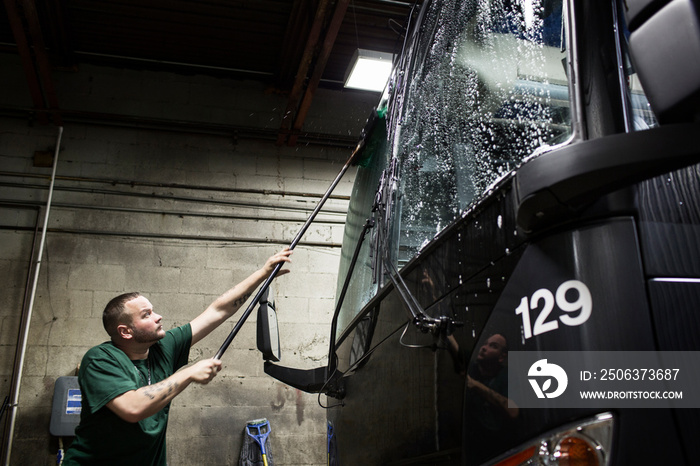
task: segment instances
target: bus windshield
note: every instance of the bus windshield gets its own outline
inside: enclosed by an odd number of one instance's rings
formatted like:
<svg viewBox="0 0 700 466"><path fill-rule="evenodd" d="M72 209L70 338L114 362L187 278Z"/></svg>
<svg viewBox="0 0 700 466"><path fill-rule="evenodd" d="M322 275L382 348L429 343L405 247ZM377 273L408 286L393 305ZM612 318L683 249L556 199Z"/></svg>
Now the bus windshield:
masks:
<svg viewBox="0 0 700 466"><path fill-rule="evenodd" d="M386 112L386 125L380 126L382 144L375 144L369 165L358 170L347 219L338 280L338 290L346 279L354 248L362 235L363 226L370 217L378 186L392 184L391 209L387 218L377 218L389 237L386 244L376 245L376 231L369 235L374 239L363 244L339 317L339 334L376 293L385 280L377 263L381 248L386 247L391 261L400 268L417 255L443 229L484 198L498 181L514 172L523 162L574 140L570 91L569 21L566 3L561 0L433 0L424 5L417 26L410 30L398 69L395 73L390 95L385 95L379 107ZM629 33L623 26L619 28L621 73L620 80L628 112L628 131L644 130L658 125L650 108L628 55L627 38Z"/></svg>
<svg viewBox="0 0 700 466"><path fill-rule="evenodd" d="M568 141L572 134L566 67L565 13L562 0L434 0L428 4L419 29L415 29L404 51L404 60L388 102L386 144L376 147L369 166L358 171L346 224L337 289L344 283L355 245L361 236L362 226L369 215L382 172L391 158L397 160L398 191L392 217L376 221L391 223L390 255L399 268L413 257L443 228L452 222L470 205L478 201L493 183L513 170L527 157ZM338 336L374 295L382 278L376 276L376 251L367 240L362 247L338 320Z"/></svg>
<svg viewBox="0 0 700 466"><path fill-rule="evenodd" d="M480 1L446 0L433 2L425 20L424 33L418 41L401 106L393 109L399 122L391 136L394 140L394 155L400 162L400 190L392 226L396 250L391 253L399 267L407 262L439 232L482 196L495 181L512 171L527 157L567 141L572 134L566 67L565 12L561 0L510 0Z"/></svg>

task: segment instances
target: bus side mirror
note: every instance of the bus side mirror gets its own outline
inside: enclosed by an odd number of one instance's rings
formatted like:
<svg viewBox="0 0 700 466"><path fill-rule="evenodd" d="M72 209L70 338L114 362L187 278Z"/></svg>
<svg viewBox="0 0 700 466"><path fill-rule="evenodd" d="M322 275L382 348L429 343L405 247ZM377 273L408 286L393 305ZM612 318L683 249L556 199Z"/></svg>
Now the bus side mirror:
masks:
<svg viewBox="0 0 700 466"><path fill-rule="evenodd" d="M257 319L257 348L263 355L265 361L264 368L265 373L285 384L308 393L317 393L321 392L334 397L342 398L342 390L336 388L338 382L329 383L328 376L328 368L325 366L312 369L298 369L274 365L274 362L280 361L281 355L277 317L273 302L268 300L269 289L265 291L260 298ZM339 378L343 374L335 370L335 378Z"/></svg>
<svg viewBox="0 0 700 466"><path fill-rule="evenodd" d="M698 60L700 53L700 12L697 1L691 0L658 1L638 0L628 0L626 13L630 32L629 44L632 60L649 102L657 117L661 123L679 123L696 121L700 112L700 64Z"/></svg>
<svg viewBox="0 0 700 466"><path fill-rule="evenodd" d="M281 357L279 337L279 332L276 311L274 307L274 303L268 300L269 288L267 288L260 299L257 317L257 348L263 354L263 358L267 361L280 361Z"/></svg>

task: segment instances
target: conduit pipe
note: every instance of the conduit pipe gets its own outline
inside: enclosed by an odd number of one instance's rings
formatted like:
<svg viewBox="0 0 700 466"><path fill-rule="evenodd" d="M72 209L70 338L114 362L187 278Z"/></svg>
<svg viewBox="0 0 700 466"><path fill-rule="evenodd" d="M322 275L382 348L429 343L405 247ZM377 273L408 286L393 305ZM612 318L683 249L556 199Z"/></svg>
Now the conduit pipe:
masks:
<svg viewBox="0 0 700 466"><path fill-rule="evenodd" d="M17 413L23 368L30 325L36 291L45 242L51 205L58 159L63 131L63 127L59 125L54 156L51 179L47 202L45 212L39 249L34 266L34 274L31 286L32 287L28 305L23 313L20 326L20 331L15 358L15 364L12 384L9 417L9 427L7 435L7 440L3 465L10 466L11 452Z"/></svg>
<svg viewBox="0 0 700 466"><path fill-rule="evenodd" d="M165 234L161 232L147 233L121 231L82 230L63 228L50 228L50 232L59 234L119 237L127 239L141 238L165 240L197 241L202 242L244 243L261 244L278 244L289 245L288 239L237 237L222 237L199 235ZM297 245L306 246L312 248L341 248L343 243L322 241L300 241ZM14 231L29 231L28 227L18 227L14 226L10 228ZM6 227L0 226L0 230L6 230Z"/></svg>
<svg viewBox="0 0 700 466"><path fill-rule="evenodd" d="M191 197L185 196L165 195L153 193L132 192L94 188L84 188L73 186L59 186L54 189L60 191L116 196L133 197L184 202L188 202L198 204L209 204L265 210L273 210L295 212L307 212L311 209L305 207L287 206L279 204L267 204L247 202L230 201L219 199ZM5 187L21 189L44 189L43 185L2 182L0 182L0 187ZM348 210L332 209L325 209L324 214L336 214L345 215Z"/></svg>
<svg viewBox="0 0 700 466"><path fill-rule="evenodd" d="M302 223L305 219L286 217L278 217L243 215L222 214L210 212L184 211L167 210L159 209L135 208L97 205L90 205L74 203L53 203L53 209L57 208L67 210L71 209L76 210L92 210L102 212L118 212L136 214L144 214L164 216L187 217L198 217L211 219L232 220L238 220L262 222L291 223ZM33 208L40 203L36 201L27 201L7 199L0 198L0 208L5 207L16 207ZM317 223L344 225L346 222L345 217L334 219L325 219L317 220Z"/></svg>
<svg viewBox="0 0 700 466"><path fill-rule="evenodd" d="M57 176L56 180L105 184L114 186L119 185L126 185L132 187L153 187L173 189L179 189L195 191L213 191L218 192L266 195L275 195L285 197L291 196L309 198L319 198L323 197L323 193L314 193L295 191L244 188L198 185L190 185L178 183L166 183L141 180L114 179L89 177L67 176ZM18 178L38 178L43 179L48 177L46 175L23 172L4 171L0 170L0 176L4 176ZM329 199L334 199L349 200L351 196L338 194L329 196Z"/></svg>

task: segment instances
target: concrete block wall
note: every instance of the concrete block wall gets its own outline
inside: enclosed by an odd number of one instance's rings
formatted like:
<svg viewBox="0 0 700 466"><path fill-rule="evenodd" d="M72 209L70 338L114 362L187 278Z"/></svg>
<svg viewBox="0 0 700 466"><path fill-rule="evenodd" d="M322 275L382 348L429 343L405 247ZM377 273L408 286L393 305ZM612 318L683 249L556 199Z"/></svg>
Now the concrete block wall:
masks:
<svg viewBox="0 0 700 466"><path fill-rule="evenodd" d="M54 382L60 376L73 375L86 349L108 339L100 321L105 302L121 292L137 290L146 295L170 327L187 323L219 295L262 265L266 258L290 242L351 151L321 146L281 147L267 141L116 125L65 122L53 202L31 321L12 452L12 464L53 465L59 441L48 433ZM207 386L192 385L174 400L168 435L169 465L212 465L237 464L246 421L264 417L271 421L273 454L277 465L325 465L326 416L315 395L302 393L267 376L255 340L255 312L223 356L224 370ZM202 77L86 67L79 72L57 75L61 108L160 118L227 124L278 125L284 98L270 95L256 83ZM34 166L33 152L55 147L57 128L32 124L23 119L4 117L0 119L0 273L3 291L0 301L0 396L9 393L35 224L42 221L51 168ZM273 282L272 291L278 307L284 366L311 368L325 364L345 213L353 179L352 171L345 178L295 251L290 273ZM344 113L347 95L324 90L326 103L319 105L309 120L321 131L339 133L352 126L351 134L357 136L376 96ZM21 70L13 57L0 55L1 73L11 84L0 93L0 107L17 110L28 104L21 94ZM235 323L236 316L191 350L191 361L213 356Z"/></svg>

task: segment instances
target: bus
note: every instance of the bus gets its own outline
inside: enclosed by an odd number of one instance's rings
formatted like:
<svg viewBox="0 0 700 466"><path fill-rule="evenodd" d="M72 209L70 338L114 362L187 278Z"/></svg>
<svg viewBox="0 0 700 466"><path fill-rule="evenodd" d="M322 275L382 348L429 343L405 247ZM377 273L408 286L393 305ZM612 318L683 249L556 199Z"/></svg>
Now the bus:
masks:
<svg viewBox="0 0 700 466"><path fill-rule="evenodd" d="M621 400L559 405L551 397L534 406L513 401L510 387L529 384L511 377L517 354L587 354L594 365L601 354L692 354L700 349L700 58L700 10L693 0L426 0L415 4L403 32L393 76L377 107L375 124L368 126L347 215L327 365L309 371L283 367L272 358L264 364L268 374L292 386L317 394L328 412L328 464L359 465L620 465L697 464L693 445L700 434L700 411L671 404L651 408ZM568 383L615 374L649 369L625 358L620 365L569 373ZM563 385L557 375L531 387L543 393Z"/></svg>

